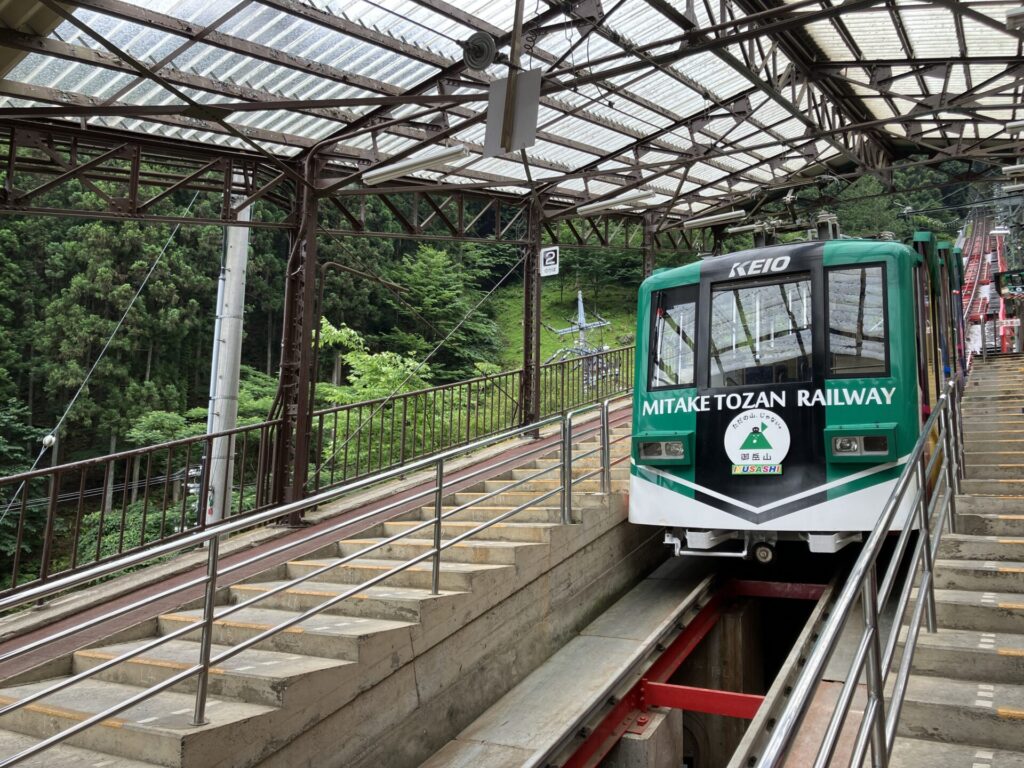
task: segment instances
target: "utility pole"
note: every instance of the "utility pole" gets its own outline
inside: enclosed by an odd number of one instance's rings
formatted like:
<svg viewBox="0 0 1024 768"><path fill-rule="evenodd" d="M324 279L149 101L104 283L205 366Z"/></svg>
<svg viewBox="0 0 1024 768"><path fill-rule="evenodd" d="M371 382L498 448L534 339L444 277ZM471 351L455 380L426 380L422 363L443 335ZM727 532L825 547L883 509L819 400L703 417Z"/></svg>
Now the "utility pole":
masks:
<svg viewBox="0 0 1024 768"><path fill-rule="evenodd" d="M520 394L521 424L526 425L540 420L540 368L541 288L539 272L540 233L542 210L541 201L535 197L529 202L528 225L528 243L525 247L525 258L523 264L524 282L523 363L522 384Z"/></svg>
<svg viewBox="0 0 1024 768"><path fill-rule="evenodd" d="M238 398L240 379L240 365L249 239L249 226L230 226L226 229L224 254L218 289L218 301L213 345L207 433L212 434L232 430L237 424ZM205 524L210 525L230 515L233 481L234 435L212 439L207 457L209 478L205 508ZM251 213L251 205L238 211L237 217L238 223L249 223Z"/></svg>

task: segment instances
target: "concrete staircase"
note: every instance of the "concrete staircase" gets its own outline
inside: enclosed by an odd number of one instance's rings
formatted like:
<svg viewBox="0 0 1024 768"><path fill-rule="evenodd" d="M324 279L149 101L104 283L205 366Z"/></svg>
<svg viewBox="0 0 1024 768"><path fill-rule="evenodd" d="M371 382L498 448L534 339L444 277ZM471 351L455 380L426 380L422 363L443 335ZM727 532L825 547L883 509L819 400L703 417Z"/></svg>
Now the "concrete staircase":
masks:
<svg viewBox="0 0 1024 768"><path fill-rule="evenodd" d="M983 362L976 357L963 403L966 479L957 501L958 533L945 535L935 566L938 632L930 635L922 628L914 658L914 667L902 713L892 764L896 768L941 768L956 766L971 768L1024 768L1024 355L1000 355Z"/></svg>
<svg viewBox="0 0 1024 768"><path fill-rule="evenodd" d="M194 677L91 728L22 765L127 768L154 765L185 768L266 765L352 765L391 720L430 701L488 650L486 639L432 656L428 671L410 664L506 599L558 566L566 558L590 546L603 569L612 555L594 543L625 520L622 498L598 496L599 478L584 480L575 488L576 526L561 526L557 494L443 553L439 595L432 594L430 562L416 565L295 626L270 637L210 669L207 725L191 726L196 681ZM185 634L0 719L0 759L140 693L146 687L197 664L199 632L186 629L202 620L199 605L184 605L68 656L56 659L2 684L0 705L15 701L178 629ZM390 544L295 587L271 595L273 588L433 517L433 506L426 506L367 531L220 591L219 603L224 606L264 596L260 602L215 622L213 656L432 548L432 527ZM442 528L446 540L558 486L558 469L453 516ZM448 496L444 501L446 512L556 463L557 452ZM622 462L613 471L613 492L627 488L628 464ZM600 466L597 455L579 461L573 471L577 477ZM376 702L360 713L351 704L371 690ZM615 458L628 454L628 439L612 446ZM579 454L597 446L593 438L579 444ZM628 426L615 428L615 436L628 434Z"/></svg>

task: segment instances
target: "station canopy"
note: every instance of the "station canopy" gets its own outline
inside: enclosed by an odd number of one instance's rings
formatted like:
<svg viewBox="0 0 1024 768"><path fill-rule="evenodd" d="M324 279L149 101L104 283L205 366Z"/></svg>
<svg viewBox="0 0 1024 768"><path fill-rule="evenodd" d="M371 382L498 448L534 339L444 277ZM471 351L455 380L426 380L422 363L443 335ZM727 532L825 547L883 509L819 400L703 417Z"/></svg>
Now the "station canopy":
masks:
<svg viewBox="0 0 1024 768"><path fill-rule="evenodd" d="M0 119L21 124L54 120L296 160L321 147L341 190L359 188L364 172L461 144L468 154L403 176L400 185L441 185L523 196L539 193L562 210L644 189L647 199L619 207L622 213L650 209L681 219L732 204L747 205L766 193L820 173L885 173L907 156L973 160L996 165L1012 162L1017 147L1006 123L1024 118L1022 32L1007 26L1006 15L1020 5L989 0L844 0L583 0L563 3L523 0L521 31L516 35L516 0L144 0L89 0L73 3L0 1ZM489 84L510 74L510 54L523 71L541 70L536 141L523 151L484 155ZM470 69L464 61L467 41L482 31L496 41L497 60L482 69Z"/></svg>

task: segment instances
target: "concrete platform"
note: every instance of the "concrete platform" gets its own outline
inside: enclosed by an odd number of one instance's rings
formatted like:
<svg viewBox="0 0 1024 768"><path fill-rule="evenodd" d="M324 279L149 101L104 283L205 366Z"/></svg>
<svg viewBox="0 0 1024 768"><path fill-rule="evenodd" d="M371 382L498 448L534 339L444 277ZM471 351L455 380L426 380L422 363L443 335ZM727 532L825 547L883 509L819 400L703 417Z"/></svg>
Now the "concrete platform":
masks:
<svg viewBox="0 0 1024 768"><path fill-rule="evenodd" d="M153 768L156 764L143 762L79 748L60 745L52 748L42 754L22 761L18 764L26 768ZM9 731L0 731L0 742L7 753L16 754L34 745L37 739Z"/></svg>
<svg viewBox="0 0 1024 768"><path fill-rule="evenodd" d="M1024 685L1000 683L986 683L914 674L910 679L899 725L899 735L928 739L946 743L981 743L994 748L1017 751L1024 747L1024 726Z"/></svg>
<svg viewBox="0 0 1024 768"><path fill-rule="evenodd" d="M568 730L608 693L615 682L646 654L667 623L680 616L686 607L704 593L712 563L705 559L691 560L676 558L665 564L594 621L545 663L423 764L421 768L450 768L454 766L498 766L512 768L536 759L559 744Z"/></svg>

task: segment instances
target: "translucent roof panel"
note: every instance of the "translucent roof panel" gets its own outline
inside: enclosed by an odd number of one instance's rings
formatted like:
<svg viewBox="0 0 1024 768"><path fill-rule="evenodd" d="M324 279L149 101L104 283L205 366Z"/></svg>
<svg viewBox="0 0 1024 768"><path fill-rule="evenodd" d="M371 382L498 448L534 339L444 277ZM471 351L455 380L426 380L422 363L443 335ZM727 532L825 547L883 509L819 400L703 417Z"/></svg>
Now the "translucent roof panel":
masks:
<svg viewBox="0 0 1024 768"><path fill-rule="evenodd" d="M516 3L490 0L239 0L126 0L80 3L71 24L30 1L6 23L10 51L1 56L0 107L21 120L54 119L291 159L319 148L327 151L336 176L357 180L366 169L462 143L471 157L436 168L409 171L404 184L472 184L475 189L545 194L582 203L636 185L655 193L650 204L693 210L747 202L773 185L841 167L845 171L889 165L915 153L1006 161L1005 122L1024 118L1017 104L1024 64L1020 32L1005 29L1005 14L1016 4L977 0L940 4L914 0L860 2L849 12L826 0L729 0L691 5L683 0L586 0L571 6L524 2L521 37L513 45ZM537 140L522 152L486 158L488 95L494 81L509 76L514 51L522 68L542 71ZM477 32L492 36L499 56L483 69L469 69L463 60L466 42Z"/></svg>

